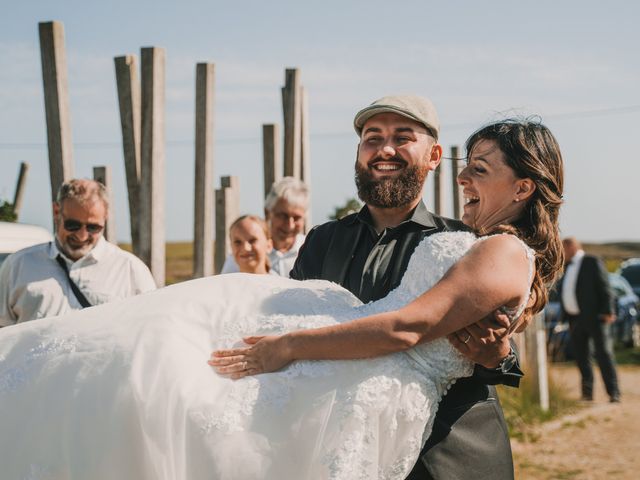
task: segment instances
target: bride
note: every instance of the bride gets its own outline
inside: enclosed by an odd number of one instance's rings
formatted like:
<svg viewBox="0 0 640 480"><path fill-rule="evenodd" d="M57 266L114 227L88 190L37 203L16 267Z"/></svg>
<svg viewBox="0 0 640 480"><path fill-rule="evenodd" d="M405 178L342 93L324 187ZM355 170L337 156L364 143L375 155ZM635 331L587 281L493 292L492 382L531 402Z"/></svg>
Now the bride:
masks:
<svg viewBox="0 0 640 480"><path fill-rule="evenodd" d="M521 315L539 312L546 300L545 286L554 278L560 262L557 224L562 184L562 159L555 139L543 125L526 122L501 122L481 129L467 141L468 163L458 180L468 198L464 219L480 236L463 232L433 234L417 246L400 286L382 300L364 305L339 285L317 280L301 282L278 277L235 274L190 281L137 297L49 319L17 325L0 331L0 444L2 477L14 479L339 479L406 478L430 432L437 402L457 378L470 375L474 366L442 338L501 307L513 321L511 331L517 328ZM516 143L523 155L507 159L500 147ZM216 350L209 363L205 362L212 348Z"/></svg>

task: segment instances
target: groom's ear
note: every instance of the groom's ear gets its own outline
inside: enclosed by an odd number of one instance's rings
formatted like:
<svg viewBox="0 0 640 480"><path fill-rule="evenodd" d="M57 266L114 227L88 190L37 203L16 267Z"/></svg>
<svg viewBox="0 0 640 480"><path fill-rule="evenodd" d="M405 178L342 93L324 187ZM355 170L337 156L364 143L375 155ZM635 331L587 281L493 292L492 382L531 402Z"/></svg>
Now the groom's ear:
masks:
<svg viewBox="0 0 640 480"><path fill-rule="evenodd" d="M536 184L530 178L518 179L518 185L516 194L518 199L521 201L525 201L529 199L536 189Z"/></svg>
<svg viewBox="0 0 640 480"><path fill-rule="evenodd" d="M430 157L428 161L429 166L431 170L435 170L441 162L442 156L443 151L441 145L436 142L431 148Z"/></svg>

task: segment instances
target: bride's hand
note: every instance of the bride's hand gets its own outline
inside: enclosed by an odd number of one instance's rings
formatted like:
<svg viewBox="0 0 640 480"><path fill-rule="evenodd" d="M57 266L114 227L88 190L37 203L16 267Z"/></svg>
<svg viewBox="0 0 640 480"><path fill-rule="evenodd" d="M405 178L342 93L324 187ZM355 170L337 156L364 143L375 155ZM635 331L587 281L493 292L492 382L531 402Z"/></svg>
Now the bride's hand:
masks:
<svg viewBox="0 0 640 480"><path fill-rule="evenodd" d="M242 339L250 347L213 351L208 363L215 368L216 372L234 379L238 379L247 376L276 371L288 365L292 360L289 355L284 336L253 336Z"/></svg>

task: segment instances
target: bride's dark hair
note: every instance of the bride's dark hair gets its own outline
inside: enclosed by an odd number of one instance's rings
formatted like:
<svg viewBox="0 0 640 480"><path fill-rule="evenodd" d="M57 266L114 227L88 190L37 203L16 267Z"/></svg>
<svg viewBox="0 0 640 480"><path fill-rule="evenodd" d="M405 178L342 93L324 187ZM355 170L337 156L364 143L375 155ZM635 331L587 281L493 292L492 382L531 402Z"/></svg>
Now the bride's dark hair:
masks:
<svg viewBox="0 0 640 480"><path fill-rule="evenodd" d="M504 225L490 231L478 232L480 234L507 232L514 233L535 251L535 273L532 286L532 302L527 309L530 313L536 313L542 310L548 299L548 289L554 282L563 264L564 255L558 227L560 205L562 204L563 181L563 161L559 146L549 129L536 120L528 119L507 119L483 127L470 136L466 143L467 157L480 140L493 140L505 156L506 162L519 178L529 178L535 183L536 189L528 200L520 217L510 225Z"/></svg>

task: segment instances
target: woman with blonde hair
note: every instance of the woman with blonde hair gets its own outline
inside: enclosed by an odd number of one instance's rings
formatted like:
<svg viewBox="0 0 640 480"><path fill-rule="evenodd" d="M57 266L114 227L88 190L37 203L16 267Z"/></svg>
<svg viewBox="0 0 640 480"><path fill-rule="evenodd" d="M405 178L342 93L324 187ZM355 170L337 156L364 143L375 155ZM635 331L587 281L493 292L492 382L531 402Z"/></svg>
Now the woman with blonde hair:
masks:
<svg viewBox="0 0 640 480"><path fill-rule="evenodd" d="M254 215L243 215L236 219L231 225L229 229L229 235L232 253L241 273L266 274L270 272L270 265L269 254L273 247L273 245L267 224L263 219Z"/></svg>

